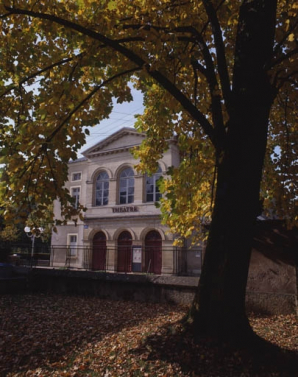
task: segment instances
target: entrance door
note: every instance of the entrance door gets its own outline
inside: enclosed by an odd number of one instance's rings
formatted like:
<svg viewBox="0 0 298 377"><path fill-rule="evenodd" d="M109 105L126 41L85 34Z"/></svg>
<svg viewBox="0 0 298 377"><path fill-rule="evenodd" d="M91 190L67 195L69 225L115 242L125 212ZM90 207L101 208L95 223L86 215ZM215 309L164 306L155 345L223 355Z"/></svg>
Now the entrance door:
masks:
<svg viewBox="0 0 298 377"><path fill-rule="evenodd" d="M103 232L99 232L97 233L96 233L93 239L93 248L92 269L94 270L105 270L106 268L106 237L104 233Z"/></svg>
<svg viewBox="0 0 298 377"><path fill-rule="evenodd" d="M132 238L131 234L127 231L124 231L119 235L118 240L118 248L117 267L117 271L120 272L131 272L132 264Z"/></svg>
<svg viewBox="0 0 298 377"><path fill-rule="evenodd" d="M145 238L145 272L146 272L157 274L161 274L162 264L162 240L160 235L157 231L153 230L149 232L148 233Z"/></svg>

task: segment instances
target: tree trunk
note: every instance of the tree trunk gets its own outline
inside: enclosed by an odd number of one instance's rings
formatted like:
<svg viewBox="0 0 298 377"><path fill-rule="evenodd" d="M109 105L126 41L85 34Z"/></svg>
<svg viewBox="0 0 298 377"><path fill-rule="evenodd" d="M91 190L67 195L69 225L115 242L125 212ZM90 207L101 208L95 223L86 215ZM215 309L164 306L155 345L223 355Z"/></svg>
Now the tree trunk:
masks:
<svg viewBox="0 0 298 377"><path fill-rule="evenodd" d="M233 75L232 105L227 126L227 132L223 150L219 151L216 196L201 278L191 313L196 334L226 339L247 339L252 333L245 311L245 296L254 226L259 208L260 185L267 140L269 114L275 93L270 83L268 74L264 67L272 56L275 21L276 0L255 0L253 1L244 1L241 7L235 53L235 63Z"/></svg>

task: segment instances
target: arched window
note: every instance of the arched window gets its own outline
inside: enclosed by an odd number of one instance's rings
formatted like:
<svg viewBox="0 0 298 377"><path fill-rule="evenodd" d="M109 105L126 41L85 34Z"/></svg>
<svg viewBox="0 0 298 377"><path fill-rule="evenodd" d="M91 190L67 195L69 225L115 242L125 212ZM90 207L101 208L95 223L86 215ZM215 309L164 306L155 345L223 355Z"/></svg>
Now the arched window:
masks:
<svg viewBox="0 0 298 377"><path fill-rule="evenodd" d="M108 205L109 189L109 177L107 173L105 172L101 172L98 176L96 180L95 197L95 205L98 206Z"/></svg>
<svg viewBox="0 0 298 377"><path fill-rule="evenodd" d="M162 196L162 195L159 190L159 188L157 184L158 179L162 176L162 171L159 165L157 172L151 176L146 176L146 202L155 202L159 201Z"/></svg>
<svg viewBox="0 0 298 377"><path fill-rule="evenodd" d="M119 204L126 204L133 203L134 201L134 172L132 168L127 168L122 171L120 175L119 186Z"/></svg>

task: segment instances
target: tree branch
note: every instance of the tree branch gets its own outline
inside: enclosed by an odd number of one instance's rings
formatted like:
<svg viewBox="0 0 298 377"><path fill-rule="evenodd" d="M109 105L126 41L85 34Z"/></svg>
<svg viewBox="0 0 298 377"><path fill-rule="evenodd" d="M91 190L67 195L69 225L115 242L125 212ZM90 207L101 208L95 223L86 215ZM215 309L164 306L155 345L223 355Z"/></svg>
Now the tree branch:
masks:
<svg viewBox="0 0 298 377"><path fill-rule="evenodd" d="M279 86L278 84L278 89L279 89L283 86L285 82L289 82L296 86L296 88L298 88L298 84L297 81L291 80L291 77L294 76L298 75L298 70L291 72L290 74L284 77L278 77L276 81L280 81L281 82Z"/></svg>
<svg viewBox="0 0 298 377"><path fill-rule="evenodd" d="M227 64L226 60L225 49L222 32L217 16L216 11L213 6L210 0L203 0L204 6L209 19L211 23L215 44L216 51L218 63L218 69L223 95L226 105L228 112L230 108L231 98L231 94L230 81ZM222 3L225 1L223 0Z"/></svg>
<svg viewBox="0 0 298 377"><path fill-rule="evenodd" d="M288 59L293 56L293 55L298 54L298 48L296 48L285 54L284 54L275 60L273 60L271 64L266 67L268 70Z"/></svg>
<svg viewBox="0 0 298 377"><path fill-rule="evenodd" d="M207 69L197 61L193 59L191 63L194 69L196 69L203 74L206 78L208 82L212 106L213 121L218 141L215 143L219 144L223 141L225 134L222 112L221 98L218 94L219 87L216 75L213 61L209 50L201 33L192 26L185 26L181 27L177 27L172 30L178 33L184 33L191 34L191 37L183 36L178 36L178 40L181 41L191 42L197 44L201 47ZM138 30L140 29L149 31L153 29L157 31L170 31L170 29L166 27L162 27L151 25L142 25L127 25L123 27L126 29L131 29ZM226 104L228 108L229 104ZM224 97L224 91L223 94Z"/></svg>
<svg viewBox="0 0 298 377"><path fill-rule="evenodd" d="M163 74L155 70L151 70L150 64L131 50L115 41L93 30L88 29L80 25L68 20L62 19L54 15L44 13L40 13L24 9L16 8L5 6L6 10L13 14L21 14L37 18L51 21L76 31L93 39L101 42L105 45L120 53L134 63L139 67L144 67L148 75L154 79L177 100L188 113L199 123L206 134L210 139L214 146L216 146L216 142L213 128L207 119L185 95Z"/></svg>
<svg viewBox="0 0 298 377"><path fill-rule="evenodd" d="M97 86L78 104L62 122L47 138L45 142L40 146L39 150L34 157L32 161L29 162L28 166L25 165L23 170L20 176L21 179L27 171L31 170L29 174L28 184L26 192L29 192L29 189L34 167L40 155L43 155L43 151L47 156L47 144L51 142L51 141L63 127L70 119L75 112L82 106L99 90L105 85L118 77L122 76L126 74L134 72L141 68L134 68L120 73L115 75L107 80L105 80L102 84ZM48 155L47 157L49 162Z"/></svg>
<svg viewBox="0 0 298 377"><path fill-rule="evenodd" d="M114 75L95 87L71 112L68 115L55 129L47 138L44 144L46 145L48 143L52 140L55 136L79 109L97 92L104 86L108 84L110 82L120 77L137 71L143 69L140 67L136 67L120 73Z"/></svg>
<svg viewBox="0 0 298 377"><path fill-rule="evenodd" d="M48 163L50 170L53 180L54 186L55 186L55 190L58 191L58 188L56 178L51 162L48 154L48 150L46 149L45 148L45 153Z"/></svg>
<svg viewBox="0 0 298 377"><path fill-rule="evenodd" d="M193 92L194 98L194 103L196 106L197 100L197 93L198 81L198 77L197 70L195 66L195 62L191 64L193 65L194 78L194 94Z"/></svg>
<svg viewBox="0 0 298 377"><path fill-rule="evenodd" d="M217 79L215 72L214 64L209 50L201 34L194 28L190 26L189 30L196 38L199 45L202 49L202 51L206 66L205 68L200 64L198 62L194 64L199 71L204 74L207 80L209 88L210 95L212 103L212 115L217 141L217 148L224 143L225 133L222 110L221 99L220 95L218 93L219 87Z"/></svg>
<svg viewBox="0 0 298 377"><path fill-rule="evenodd" d="M9 12L7 13L6 13L2 15L0 15L0 19L4 19L12 15L14 13Z"/></svg>
<svg viewBox="0 0 298 377"><path fill-rule="evenodd" d="M18 88L18 87L31 79L32 79L49 70L55 67L69 62L73 60L73 58L66 58L68 59L59 60L61 61L52 64L38 71L23 79L16 85L10 86L6 91L1 94L0 93L0 98L4 96L10 92L11 91ZM75 57L82 55L83 54L80 54Z"/></svg>
<svg viewBox="0 0 298 377"><path fill-rule="evenodd" d="M285 34L281 40L275 47L273 53L273 55L276 55L278 52L282 47L282 46L289 36L294 30L297 27L298 23L298 19L294 24L294 25L289 28L289 29Z"/></svg>

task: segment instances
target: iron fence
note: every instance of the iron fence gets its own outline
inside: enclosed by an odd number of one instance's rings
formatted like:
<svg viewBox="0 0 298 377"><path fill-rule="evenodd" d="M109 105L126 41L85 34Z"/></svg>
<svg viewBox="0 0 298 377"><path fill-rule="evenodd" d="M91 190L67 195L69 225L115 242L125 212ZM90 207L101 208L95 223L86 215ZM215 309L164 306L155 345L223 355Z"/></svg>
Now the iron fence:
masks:
<svg viewBox="0 0 298 377"><path fill-rule="evenodd" d="M169 273L186 276L199 276L202 268L202 248L192 248L192 249L177 247L158 248L142 247L141 246L109 247L93 248L88 246L84 247L71 247L58 245L60 246L52 246L51 259L51 266L59 266L62 268L71 268L107 272L161 274L165 268Z"/></svg>
<svg viewBox="0 0 298 377"><path fill-rule="evenodd" d="M189 276L199 276L202 268L202 252L201 248L161 247L136 246L108 247L93 248L88 246L80 247L70 247L66 245L53 246L47 245L36 246L33 251L30 244L22 244L2 243L0 246L0 255L7 254L6 260L16 265L70 268L108 272L159 274L165 272L178 275Z"/></svg>
<svg viewBox="0 0 298 377"><path fill-rule="evenodd" d="M33 251L32 248L32 244L25 244L7 243L0 243L0 255L2 259L7 261L16 265L31 266L50 266L51 246L46 244L35 246Z"/></svg>

